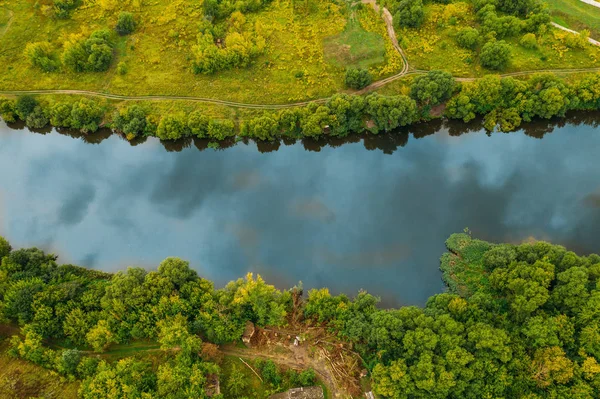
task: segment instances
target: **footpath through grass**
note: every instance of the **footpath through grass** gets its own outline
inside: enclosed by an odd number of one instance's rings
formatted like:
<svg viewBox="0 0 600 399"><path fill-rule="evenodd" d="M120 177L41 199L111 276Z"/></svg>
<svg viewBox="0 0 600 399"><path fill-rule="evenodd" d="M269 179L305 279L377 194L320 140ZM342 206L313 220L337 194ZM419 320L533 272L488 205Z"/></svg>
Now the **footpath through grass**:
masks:
<svg viewBox="0 0 600 399"><path fill-rule="evenodd" d="M554 22L574 30L579 31L586 29L590 31L592 39L600 40L600 8L587 4L579 0L545 0L546 5L547 4Z"/></svg>

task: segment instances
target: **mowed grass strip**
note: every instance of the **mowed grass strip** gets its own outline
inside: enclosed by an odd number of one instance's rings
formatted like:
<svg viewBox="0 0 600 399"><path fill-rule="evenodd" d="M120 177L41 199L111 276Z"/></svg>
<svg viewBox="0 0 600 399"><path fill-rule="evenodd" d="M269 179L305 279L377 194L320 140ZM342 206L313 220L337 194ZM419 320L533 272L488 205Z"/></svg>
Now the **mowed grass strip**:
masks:
<svg viewBox="0 0 600 399"><path fill-rule="evenodd" d="M331 36L324 39L323 44L324 52L326 61L336 66L341 67L368 68L385 62L385 45L383 37L373 32L368 32L364 30L356 19L352 18L348 22L343 32L337 35Z"/></svg>
<svg viewBox="0 0 600 399"><path fill-rule="evenodd" d="M547 4L554 21L571 29L579 31L587 29L591 32L591 38L600 39L600 8L595 7L578 0L544 0Z"/></svg>

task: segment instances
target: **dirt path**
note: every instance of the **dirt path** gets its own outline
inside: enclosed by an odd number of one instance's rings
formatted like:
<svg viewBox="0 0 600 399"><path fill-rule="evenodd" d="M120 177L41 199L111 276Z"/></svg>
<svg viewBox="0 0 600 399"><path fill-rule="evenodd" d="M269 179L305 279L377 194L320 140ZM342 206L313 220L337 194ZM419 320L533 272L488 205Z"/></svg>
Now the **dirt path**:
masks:
<svg viewBox="0 0 600 399"><path fill-rule="evenodd" d="M595 7L600 8L600 2L592 0L580 0L584 3L591 5Z"/></svg>
<svg viewBox="0 0 600 399"><path fill-rule="evenodd" d="M235 356L248 359L259 359L272 360L279 365L283 365L296 370L304 370L308 368L312 368L320 379L326 386L333 398L344 398L348 397L339 386L334 376L329 368L324 361L309 357L308 353L305 348L301 346L290 349L293 354L289 355L266 353L263 351L259 351L252 349L243 349L229 346L221 348L221 352L226 355Z"/></svg>
<svg viewBox="0 0 600 399"><path fill-rule="evenodd" d="M0 38L2 38L10 28L12 23L13 23L14 18L14 14L13 11L9 10L6 10L9 16L9 19L6 25L0 34Z"/></svg>

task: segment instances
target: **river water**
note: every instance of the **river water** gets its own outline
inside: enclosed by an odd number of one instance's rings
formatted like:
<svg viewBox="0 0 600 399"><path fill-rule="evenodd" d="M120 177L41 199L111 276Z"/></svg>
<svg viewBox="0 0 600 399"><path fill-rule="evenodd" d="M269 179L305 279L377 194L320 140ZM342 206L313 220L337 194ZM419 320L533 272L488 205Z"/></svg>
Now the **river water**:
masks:
<svg viewBox="0 0 600 399"><path fill-rule="evenodd" d="M388 135L351 138L352 142L260 144L242 142L223 150L206 149L207 142L196 141L164 146L154 138L136 146L104 131L90 136L52 132L41 134L0 124L0 234L8 238L14 247L36 246L60 255L60 261L110 271L132 265L155 268L164 257L177 256L189 260L192 266L219 286L252 271L283 289L302 281L305 288L323 287L353 295L361 288L379 296L388 304L423 304L429 296L443 290L438 267L446 236L469 227L473 235L488 240L518 242L532 238L552 240L581 253L600 252L600 134L598 114L580 114L567 120L530 124L524 132L488 134L474 126L436 122Z"/></svg>

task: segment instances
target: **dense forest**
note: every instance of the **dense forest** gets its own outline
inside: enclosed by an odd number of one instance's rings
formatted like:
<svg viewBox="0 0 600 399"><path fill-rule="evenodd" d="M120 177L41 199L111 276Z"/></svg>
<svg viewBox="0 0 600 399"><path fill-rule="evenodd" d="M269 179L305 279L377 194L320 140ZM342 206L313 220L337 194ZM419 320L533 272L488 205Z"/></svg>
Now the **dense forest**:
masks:
<svg viewBox="0 0 600 399"><path fill-rule="evenodd" d="M21 331L5 347L9 354L51 369L67 379L81 381L79 396L83 398L206 398L211 377L221 373L217 345L240 340L248 320L259 326L286 326L294 313L297 322L322 326L358 352L377 396L391 398L598 398L600 388L600 255L579 256L563 247L543 242L512 244L493 244L472 238L468 233L454 234L445 242L449 251L441 256L441 268L448 290L430 298L425 307L379 308L378 298L362 291L352 299L345 295L332 296L327 289L310 290L304 301L296 301L300 288L281 291L250 275L216 290L211 282L198 276L188 263L175 257L164 260L154 272L135 267L114 274L68 265L57 265L57 257L35 248L13 250L5 239L0 240L0 292L2 317L5 325L18 325ZM156 342L164 356L158 364L132 355L105 359L97 355L116 345L133 345L141 339ZM278 387L314 384L315 374L310 370L281 377L276 366L270 362L261 363L259 371ZM255 397L235 370L224 382L225 397Z"/></svg>

